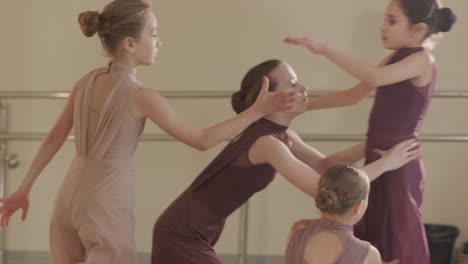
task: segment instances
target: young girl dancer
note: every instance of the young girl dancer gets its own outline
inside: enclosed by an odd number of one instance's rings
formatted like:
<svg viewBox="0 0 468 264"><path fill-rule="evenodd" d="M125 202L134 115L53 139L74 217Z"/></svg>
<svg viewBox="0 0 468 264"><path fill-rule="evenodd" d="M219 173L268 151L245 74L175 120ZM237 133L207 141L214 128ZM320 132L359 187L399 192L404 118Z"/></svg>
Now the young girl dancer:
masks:
<svg viewBox="0 0 468 264"><path fill-rule="evenodd" d="M309 100L309 109L327 108L353 104L365 97L377 87L376 98L370 115L367 139L366 164L379 158L371 150L375 148L386 148L402 140L414 137L418 138L421 125L430 101L436 78L436 70L434 58L424 46L436 33L449 31L456 18L449 8L442 8L436 0L391 0L386 10L384 22L381 29L383 47L394 51L378 66L372 66L318 42L307 38L286 38L285 42L305 47L312 53L322 55L362 82L348 90L333 93ZM356 235L360 238L369 241L377 247L385 260L398 259L404 264L429 264L429 253L424 228L421 218L421 209L424 181L424 167L421 157L396 170L387 173L372 183L369 199L369 207L362 221L356 226Z"/></svg>
<svg viewBox="0 0 468 264"><path fill-rule="evenodd" d="M285 264L300 264L327 263L346 264L350 263L359 264L382 264L381 258L378 250L368 242L360 240L353 235L353 227L362 217L367 208L369 189L369 180L365 172L349 165L337 164L327 169L320 179L318 189L318 193L315 199L316 206L322 211L322 217L318 219L302 220L295 223L289 236L285 259ZM391 263L398 263L396 260Z"/></svg>
<svg viewBox="0 0 468 264"><path fill-rule="evenodd" d="M150 119L169 134L186 144L201 150L207 149L235 136L257 119L268 113L285 108L290 98L281 93L270 93L263 89L254 105L240 115L205 129L196 129L185 122L158 92L147 88L135 78L136 68L140 65L152 65L161 43L157 34L157 21L148 4L139 0L115 0L106 6L101 13L88 11L79 15L79 22L84 34L88 37L98 34L104 48L112 58L109 65L91 71L78 81L66 103L63 111L41 146L26 175L16 192L0 200L1 225L6 227L12 214L19 209L23 210L22 220L26 218L29 206L29 195L34 182L44 168L62 146L73 126L76 139L76 155L57 195L50 228L50 259L52 264L98 263L133 264L137 263L134 239L134 190L133 159L139 136L143 130L145 119Z"/></svg>

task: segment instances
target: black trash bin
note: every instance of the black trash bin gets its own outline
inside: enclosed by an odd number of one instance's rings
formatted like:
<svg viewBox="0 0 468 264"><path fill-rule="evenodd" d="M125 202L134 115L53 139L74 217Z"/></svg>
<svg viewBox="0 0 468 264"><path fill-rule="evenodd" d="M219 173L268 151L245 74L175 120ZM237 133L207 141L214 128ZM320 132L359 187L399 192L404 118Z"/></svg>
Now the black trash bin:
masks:
<svg viewBox="0 0 468 264"><path fill-rule="evenodd" d="M424 224L425 228L429 246L431 257L431 264L450 264L451 262L454 246L455 241L459 234L459 229L454 226L443 225L429 224Z"/></svg>

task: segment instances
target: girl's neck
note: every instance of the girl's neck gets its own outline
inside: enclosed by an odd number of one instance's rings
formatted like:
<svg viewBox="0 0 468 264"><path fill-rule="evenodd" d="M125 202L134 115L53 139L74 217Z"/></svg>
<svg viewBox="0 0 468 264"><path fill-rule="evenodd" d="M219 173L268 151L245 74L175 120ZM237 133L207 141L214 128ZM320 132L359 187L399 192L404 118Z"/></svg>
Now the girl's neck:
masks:
<svg viewBox="0 0 468 264"><path fill-rule="evenodd" d="M111 61L116 64L124 65L130 67L135 68L139 65L138 64L134 59L129 57L130 56L114 56Z"/></svg>
<svg viewBox="0 0 468 264"><path fill-rule="evenodd" d="M420 44L415 44L417 45L407 45L403 47L399 48L401 49L408 48L422 48L424 47Z"/></svg>
<svg viewBox="0 0 468 264"><path fill-rule="evenodd" d="M353 226L355 223L353 219L353 217L351 217L345 214L346 215L341 215L324 213L322 214L322 218L324 218L332 220L346 225Z"/></svg>
<svg viewBox="0 0 468 264"><path fill-rule="evenodd" d="M291 122L294 117L290 114L283 112L275 112L277 113L273 113L266 116L264 118L281 125L285 126L289 126Z"/></svg>

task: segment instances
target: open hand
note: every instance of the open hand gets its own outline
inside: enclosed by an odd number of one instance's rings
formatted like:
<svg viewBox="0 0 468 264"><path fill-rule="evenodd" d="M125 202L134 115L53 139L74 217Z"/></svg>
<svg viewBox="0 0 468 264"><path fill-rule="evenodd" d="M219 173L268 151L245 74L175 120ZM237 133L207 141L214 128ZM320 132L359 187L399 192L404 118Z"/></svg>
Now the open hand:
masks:
<svg viewBox="0 0 468 264"><path fill-rule="evenodd" d="M295 101L296 94L295 92L275 91L272 92L268 91L269 85L269 81L268 77L264 76L262 81L262 85L261 89L253 106L255 107L264 115L270 114L274 112L283 111L288 110L292 108L291 104Z"/></svg>
<svg viewBox="0 0 468 264"><path fill-rule="evenodd" d="M414 139L409 139L399 143L387 150L383 150L375 149L374 151L382 156L385 161L387 171L398 169L410 161L421 156L421 150L418 143L416 139L412 138Z"/></svg>
<svg viewBox="0 0 468 264"><path fill-rule="evenodd" d="M8 226L10 218L18 209L22 209L22 217L21 217L23 221L26 219L29 207L29 193L24 191L19 190L4 198L0 198L0 203L2 204L0 207L0 226L3 227Z"/></svg>
<svg viewBox="0 0 468 264"><path fill-rule="evenodd" d="M317 41L315 41L307 37L300 37L302 38L295 37L291 37L287 36L289 37L285 37L283 41L286 43L294 45L301 46L305 48L311 52L319 55L323 54L326 49L326 45Z"/></svg>

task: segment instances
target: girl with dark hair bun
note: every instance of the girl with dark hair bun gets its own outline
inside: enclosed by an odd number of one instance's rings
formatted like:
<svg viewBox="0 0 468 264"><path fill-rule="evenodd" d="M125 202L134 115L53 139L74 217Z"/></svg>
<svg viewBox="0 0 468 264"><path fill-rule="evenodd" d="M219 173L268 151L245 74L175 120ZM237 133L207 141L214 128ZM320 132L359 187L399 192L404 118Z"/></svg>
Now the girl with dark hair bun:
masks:
<svg viewBox="0 0 468 264"><path fill-rule="evenodd" d="M308 110L345 106L355 104L376 90L375 101L370 115L367 142L366 163L373 161L378 157L369 150L376 148L385 148L402 140L414 137L419 139L419 132L435 86L437 73L434 58L426 46L436 34L449 31L457 19L451 9L442 7L437 0L390 0L381 29L381 36L383 47L393 51L377 66L370 65L309 38L286 37L284 41L290 44L302 46L314 54L322 55L349 74L361 81L353 88L308 99ZM386 261L398 259L404 264L429 264L429 250L421 215L421 206L423 198L424 180L424 168L422 159L418 158L395 171L386 173L371 184L369 207L361 222L357 225L355 230L358 237L369 241L377 247Z"/></svg>

